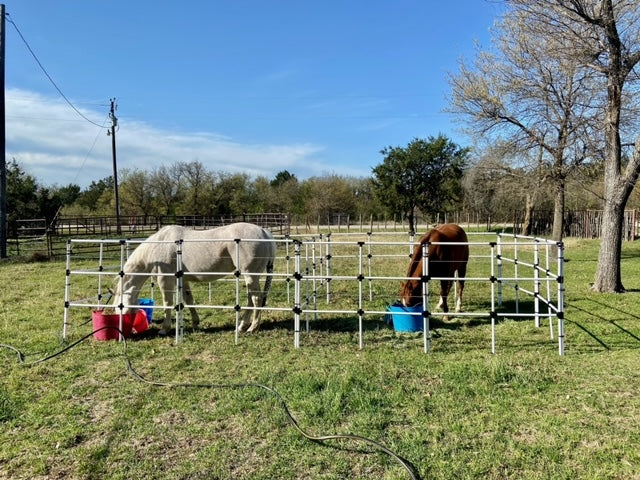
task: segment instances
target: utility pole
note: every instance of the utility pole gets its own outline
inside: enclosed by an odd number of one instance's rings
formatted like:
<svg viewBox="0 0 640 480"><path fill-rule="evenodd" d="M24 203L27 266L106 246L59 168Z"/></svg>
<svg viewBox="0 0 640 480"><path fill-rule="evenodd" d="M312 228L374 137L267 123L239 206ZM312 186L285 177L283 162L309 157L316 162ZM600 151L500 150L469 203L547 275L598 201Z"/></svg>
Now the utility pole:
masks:
<svg viewBox="0 0 640 480"><path fill-rule="evenodd" d="M116 212L117 234L121 236L121 228L120 209L118 185L116 151L116 136L117 118L115 115L115 111L118 107L115 103L115 98L111 98L111 106L109 116L112 122L111 130L106 133L111 135L112 143L113 172L114 182L114 190L115 196Z"/></svg>
<svg viewBox="0 0 640 480"><path fill-rule="evenodd" d="M5 21L5 5L0 3L0 258L7 258L7 180L6 157L6 142L5 119Z"/></svg>

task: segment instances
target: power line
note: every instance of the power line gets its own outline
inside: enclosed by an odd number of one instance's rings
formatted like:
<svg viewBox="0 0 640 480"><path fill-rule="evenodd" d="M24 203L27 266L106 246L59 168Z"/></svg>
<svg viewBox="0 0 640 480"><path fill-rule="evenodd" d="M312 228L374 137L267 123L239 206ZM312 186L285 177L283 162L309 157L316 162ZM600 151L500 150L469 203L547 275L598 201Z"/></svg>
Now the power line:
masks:
<svg viewBox="0 0 640 480"><path fill-rule="evenodd" d="M5 18L8 22L12 24L21 39L35 60L38 65L50 82L70 107L81 117L88 122L96 126L102 128L106 127L97 123L93 121L88 118L74 106L72 102L68 99L49 74L40 61L28 43L15 23L10 17L9 13L5 13Z"/></svg>
<svg viewBox="0 0 640 480"><path fill-rule="evenodd" d="M102 132L99 130L89 150L86 154L84 159L82 163L78 169L72 183L76 182L79 176L87 161L89 156L92 152L96 144L99 137ZM106 127L105 126L106 122L109 117L107 116L101 127L102 128L108 128Z"/></svg>

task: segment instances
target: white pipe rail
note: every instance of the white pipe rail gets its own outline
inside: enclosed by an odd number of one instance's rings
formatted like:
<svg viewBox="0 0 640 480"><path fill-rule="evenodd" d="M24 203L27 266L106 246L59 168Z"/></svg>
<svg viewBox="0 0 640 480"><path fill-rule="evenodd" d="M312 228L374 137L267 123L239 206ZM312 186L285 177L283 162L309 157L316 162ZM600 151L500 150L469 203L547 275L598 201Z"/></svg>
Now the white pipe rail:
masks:
<svg viewBox="0 0 640 480"><path fill-rule="evenodd" d="M407 248L412 254L415 244L412 236L410 242L390 241L374 241L370 232L364 240L337 241L329 234L303 239L295 239L289 236L275 240L285 253L282 271L272 273L272 279L286 282L286 305L248 307L241 305L241 277L249 275L264 275L264 273L233 272L197 272L199 276L235 276L235 305L185 304L182 264L182 250L185 240L174 242L176 246L176 272L152 275L176 275L175 303L176 327L175 343L184 341L184 312L185 308L235 310L235 342L240 343L239 330L241 315L248 310L292 312L294 322L294 347L299 349L301 340L301 317L305 315L307 333L311 328L309 318L323 314L356 315L358 319L358 347L364 349L364 318L369 315L386 315L389 311L372 308L366 304L374 299L374 283L386 281L408 281L409 277L374 274L374 259L383 256L404 256L392 252ZM490 259L490 276L465 277L465 282L480 282L490 285L490 312L458 312L455 317L489 317L491 324L491 348L493 353L497 352L497 321L501 318L533 318L536 326L540 327L543 316L549 319L551 340L554 339L553 317L557 319L557 335L559 355L565 354L564 305L564 245L560 242L552 242L544 239L515 235L497 234L497 241L465 242L476 251L489 250L489 254L473 255L472 258ZM124 280L123 269L129 249L144 240L68 240L67 249L63 338L69 336L70 308L77 307L103 308L103 276L120 275L121 288ZM446 314L429 310L430 293L428 279L457 281L457 277L429 277L428 262L423 262L422 300L423 308L423 348L425 353L431 352L430 318ZM98 271L91 269L72 269L73 243L100 243ZM72 300L72 276L93 275L98 277L98 301ZM331 308L336 292L331 282L357 282L357 308ZM114 272L105 267L103 248L110 244L120 244L120 259L119 272ZM515 291L515 312L496 311L503 306L505 286L512 286ZM521 293L533 296L534 313L520 313ZM355 261L351 272L338 272L336 261L349 258ZM269 240L216 239L207 241L235 241L235 265L239 265L239 244L243 241L265 241ZM324 286L327 305L319 306L317 302L318 292ZM124 305L120 302L120 314L124 308L138 308L138 305ZM353 253L334 255L340 249L349 251L354 248ZM439 243L434 242L422 245L425 257L429 245ZM557 272L550 271L550 262L557 264ZM507 276L507 267L512 264L513 274ZM553 248L557 249L557 258L550 258ZM527 261L523 253L533 256L533 261ZM385 249L387 254L375 254L378 249ZM153 309L172 308L154 304ZM149 273L127 273L126 275L149 275ZM293 282L293 300L289 293ZM368 291L364 287L363 281L368 283ZM557 290L552 288L552 283L557 283ZM293 246L293 260L290 253ZM544 255L544 268L541 260Z"/></svg>

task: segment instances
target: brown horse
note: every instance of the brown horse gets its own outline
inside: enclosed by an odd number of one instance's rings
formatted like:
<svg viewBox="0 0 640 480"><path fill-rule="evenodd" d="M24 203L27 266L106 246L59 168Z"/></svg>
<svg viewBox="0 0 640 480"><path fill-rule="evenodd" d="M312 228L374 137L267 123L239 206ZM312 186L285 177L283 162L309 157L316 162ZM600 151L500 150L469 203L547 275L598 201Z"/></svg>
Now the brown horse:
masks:
<svg viewBox="0 0 640 480"><path fill-rule="evenodd" d="M465 232L458 224L443 224L431 230L421 237L413 253L407 276L413 278L402 283L402 290L401 294L402 304L406 307L415 305L422 299L421 278L423 271L423 244L428 243L428 278L453 278L456 271L458 272L458 295L455 312L460 312L469 251L467 236ZM448 313L447 297L453 282L452 280L441 280L440 301L437 308L442 307L443 312ZM444 242L464 242L464 244L448 245ZM448 320L448 315L444 315L444 320Z"/></svg>

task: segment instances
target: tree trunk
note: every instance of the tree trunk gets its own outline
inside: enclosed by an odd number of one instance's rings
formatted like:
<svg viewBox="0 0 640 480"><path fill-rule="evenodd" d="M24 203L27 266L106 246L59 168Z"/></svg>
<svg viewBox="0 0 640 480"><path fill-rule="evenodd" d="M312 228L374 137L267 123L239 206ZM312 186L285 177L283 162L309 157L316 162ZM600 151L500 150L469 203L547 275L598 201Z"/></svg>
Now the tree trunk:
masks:
<svg viewBox="0 0 640 480"><path fill-rule="evenodd" d="M564 230L564 221L565 199L565 183L564 178L558 178L555 184L554 213L552 233L552 239L557 242L562 242Z"/></svg>
<svg viewBox="0 0 640 480"><path fill-rule="evenodd" d="M624 292L621 277L621 263L622 231L625 206L634 184L625 185L626 179L621 170L621 157L620 120L622 104L622 93L625 77L623 73L622 52L614 18L612 2L608 0L603 3L604 28L608 41L609 66L607 74L607 102L604 126L605 148L606 153L604 177L604 207L602 223L601 244L595 280L592 289L598 292Z"/></svg>
<svg viewBox="0 0 640 480"><path fill-rule="evenodd" d="M622 230L624 215L624 205L617 205L612 202L607 202L603 213L601 239L601 245L598 260L598 265L595 282L592 287L593 290L599 292L615 292L620 293L624 292L624 288L621 278L621 264Z"/></svg>
<svg viewBox="0 0 640 480"><path fill-rule="evenodd" d="M608 163L605 172L605 196L606 200L603 213L601 241L596 278L592 288L596 292L624 292L624 287L621 278L621 252L623 236L624 218L624 212L626 204L640 173L640 135L635 142L634 153L626 168L625 176L621 174L618 170L610 168Z"/></svg>
<svg viewBox="0 0 640 480"><path fill-rule="evenodd" d="M525 236L530 236L532 232L532 215L533 211L534 203L532 196L529 192L526 193L525 214L523 224L523 229L522 234Z"/></svg>
<svg viewBox="0 0 640 480"><path fill-rule="evenodd" d="M409 224L409 231L411 232L415 232L414 217L414 209L412 208L409 212L407 216L407 217Z"/></svg>

